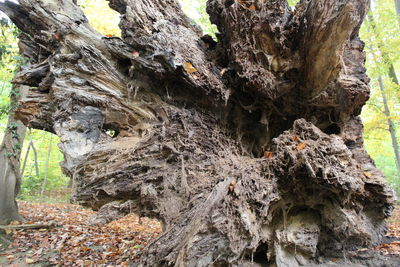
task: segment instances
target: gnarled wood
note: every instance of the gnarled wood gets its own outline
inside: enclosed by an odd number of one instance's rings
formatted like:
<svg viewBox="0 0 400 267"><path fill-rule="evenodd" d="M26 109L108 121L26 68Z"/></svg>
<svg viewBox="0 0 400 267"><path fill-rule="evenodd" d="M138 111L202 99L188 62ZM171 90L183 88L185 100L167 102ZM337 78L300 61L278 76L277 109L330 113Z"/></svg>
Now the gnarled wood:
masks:
<svg viewBox="0 0 400 267"><path fill-rule="evenodd" d="M342 251L379 242L385 232L384 219L391 214L393 194L363 147L362 125L358 115L369 96L368 78L365 74L363 44L358 37L358 29L368 5L368 1L301 1L293 13L285 0L267 1L236 1L208 0L208 12L220 31L218 42L213 41L189 23L175 0L109 0L110 6L122 14L121 24L122 38L104 37L92 29L78 7L66 0L21 1L19 6L8 1L0 6L23 32L20 39L33 66L17 75L14 82L35 87L23 101L17 113L27 125L53 132L61 137L61 148L65 156L63 170L76 181L75 200L100 211L96 223L109 221L108 213L118 216L130 212L160 219L164 225L165 232L145 249L142 259L143 266L207 266L211 265L250 266L254 263L287 266L318 264L332 256L342 255Z"/></svg>

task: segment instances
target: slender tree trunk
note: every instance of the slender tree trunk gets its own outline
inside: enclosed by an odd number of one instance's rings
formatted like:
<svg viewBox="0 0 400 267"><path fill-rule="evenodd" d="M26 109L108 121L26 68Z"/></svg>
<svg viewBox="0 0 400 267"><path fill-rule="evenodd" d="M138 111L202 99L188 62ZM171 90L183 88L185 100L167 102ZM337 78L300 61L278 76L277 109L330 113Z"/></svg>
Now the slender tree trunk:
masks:
<svg viewBox="0 0 400 267"><path fill-rule="evenodd" d="M41 197L43 197L45 190L47 182L48 177L49 165L50 158L52 145L53 135L51 134L50 136L49 145L48 149L47 154L45 165L45 171L44 178L41 191Z"/></svg>
<svg viewBox="0 0 400 267"><path fill-rule="evenodd" d="M395 4L396 13L399 25L400 28L400 0L394 0Z"/></svg>
<svg viewBox="0 0 400 267"><path fill-rule="evenodd" d="M384 84L380 75L378 79L380 89L384 106L384 112L387 119L389 130L391 137L392 144L395 156L395 160L397 169L397 175L400 182L400 153L397 138L395 126L391 117L391 114L386 95L385 90Z"/></svg>
<svg viewBox="0 0 400 267"><path fill-rule="evenodd" d="M368 0L318 1L301 1L293 12L286 0L268 1L235 1L209 0L206 6L212 21L219 28L218 43L191 24L175 0L109 0L110 7L121 13L122 39L102 36L91 28L82 11L69 0L21 1L19 5L7 0L0 7L24 33L21 38L32 66L17 74L13 81L17 84L28 84L34 88L18 110L19 117L25 124L57 134L61 139L60 147L64 154L63 171L76 181L74 200L99 211L97 219L104 223L130 212L159 219L164 225L165 232L144 250L140 263L144 266L248 266L274 264L278 266L326 265L331 257L343 255L344 250L379 243L385 233L385 220L390 214L394 200L393 193L386 185L382 174L374 165L363 146L363 127L358 116L370 93L369 80L365 73L363 45L358 36L358 31L370 5Z"/></svg>
<svg viewBox="0 0 400 267"><path fill-rule="evenodd" d="M30 141L29 141L27 149L23 163L21 171L21 179L24 175L24 174L26 166L28 160L29 154L31 147L32 143L33 143L31 134L31 130L29 128L30 137Z"/></svg>
<svg viewBox="0 0 400 267"><path fill-rule="evenodd" d="M21 182L20 169L20 160L21 150L25 134L26 127L16 119L14 111L10 111L9 117L2 144L0 146L0 224L9 223L10 221L23 219L18 212L18 207L15 199L19 191ZM15 106L20 98L26 96L29 87L23 86L18 87L13 87L11 94L11 106Z"/></svg>
<svg viewBox="0 0 400 267"><path fill-rule="evenodd" d="M391 114L386 95L385 90L384 84L381 76L379 76L378 81L381 93L384 106L384 112L387 119L389 131L391 136L392 145L394 152L395 156L395 160L397 171L397 175L400 181L400 155L395 126L391 118ZM389 58L384 52L380 51L380 53L384 59L385 63L389 62L389 67L388 76L391 80L397 84L399 84L394 67L393 63ZM381 50L382 46L382 40L378 31L377 30L374 18L371 9L368 15L372 28L372 30L378 40L378 49ZM377 57L374 52L373 55L375 63L377 63ZM373 51L373 49L370 50Z"/></svg>
<svg viewBox="0 0 400 267"><path fill-rule="evenodd" d="M34 153L34 161L35 173L36 177L40 178L39 168L39 164L37 150L33 142L31 144L32 149Z"/></svg>

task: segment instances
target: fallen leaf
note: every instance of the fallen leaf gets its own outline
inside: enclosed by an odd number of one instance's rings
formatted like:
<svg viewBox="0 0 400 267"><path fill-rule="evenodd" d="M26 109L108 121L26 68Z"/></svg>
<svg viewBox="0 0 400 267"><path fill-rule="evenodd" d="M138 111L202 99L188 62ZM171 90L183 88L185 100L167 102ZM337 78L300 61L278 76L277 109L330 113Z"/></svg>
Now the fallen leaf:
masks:
<svg viewBox="0 0 400 267"><path fill-rule="evenodd" d="M256 8L254 4L250 4L252 5L249 7L249 10L254 11L256 10Z"/></svg>
<svg viewBox="0 0 400 267"><path fill-rule="evenodd" d="M299 137L297 135L293 135L292 138L293 141L295 142L299 141Z"/></svg>
<svg viewBox="0 0 400 267"><path fill-rule="evenodd" d="M369 172L365 172L363 173L366 177L370 178L374 175L373 174Z"/></svg>
<svg viewBox="0 0 400 267"><path fill-rule="evenodd" d="M264 152L264 158L267 158L268 159L273 157L273 152Z"/></svg>
<svg viewBox="0 0 400 267"><path fill-rule="evenodd" d="M139 57L140 53L139 55L139 52L134 50L134 51L131 52L133 57L135 58Z"/></svg>
<svg viewBox="0 0 400 267"><path fill-rule="evenodd" d="M234 192L235 186L237 182L235 180L231 182L229 187L229 191L232 192Z"/></svg>
<svg viewBox="0 0 400 267"><path fill-rule="evenodd" d="M197 70L191 63L187 62L184 63L184 70L185 68L186 72L191 73L197 72Z"/></svg>
<svg viewBox="0 0 400 267"><path fill-rule="evenodd" d="M306 148L306 143L302 142L304 143L300 143L300 144L296 146L296 150L299 151L300 151Z"/></svg>
<svg viewBox="0 0 400 267"><path fill-rule="evenodd" d="M35 260L28 258L26 258L25 261L26 264L31 264L35 262Z"/></svg>

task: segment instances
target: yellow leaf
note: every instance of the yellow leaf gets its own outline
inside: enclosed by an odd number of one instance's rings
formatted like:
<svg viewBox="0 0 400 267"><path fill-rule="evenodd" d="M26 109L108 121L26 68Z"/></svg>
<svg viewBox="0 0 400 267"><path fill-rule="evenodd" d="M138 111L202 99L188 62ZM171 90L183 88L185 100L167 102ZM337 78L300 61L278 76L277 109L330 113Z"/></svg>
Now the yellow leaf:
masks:
<svg viewBox="0 0 400 267"><path fill-rule="evenodd" d="M249 10L255 11L256 9L255 5L254 4L250 4L252 5L249 7Z"/></svg>
<svg viewBox="0 0 400 267"><path fill-rule="evenodd" d="M306 143L300 143L300 144L296 146L296 150L299 151L300 151L306 148Z"/></svg>
<svg viewBox="0 0 400 267"><path fill-rule="evenodd" d="M185 68L186 72L191 73L197 72L197 70L191 63L187 62L184 63L184 70Z"/></svg>
<svg viewBox="0 0 400 267"><path fill-rule="evenodd" d="M368 172L364 172L364 175L369 178L370 178L374 175L372 173Z"/></svg>

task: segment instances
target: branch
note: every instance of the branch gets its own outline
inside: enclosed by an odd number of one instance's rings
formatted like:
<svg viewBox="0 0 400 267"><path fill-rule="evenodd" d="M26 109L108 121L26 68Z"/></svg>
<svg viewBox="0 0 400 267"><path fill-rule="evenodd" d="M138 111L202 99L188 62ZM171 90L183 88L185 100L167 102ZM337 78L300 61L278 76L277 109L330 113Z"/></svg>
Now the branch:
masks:
<svg viewBox="0 0 400 267"><path fill-rule="evenodd" d="M27 224L25 225L0 225L0 229L7 230L5 231L20 230L25 230L42 229L50 229L54 228L59 227L58 225L54 224Z"/></svg>

